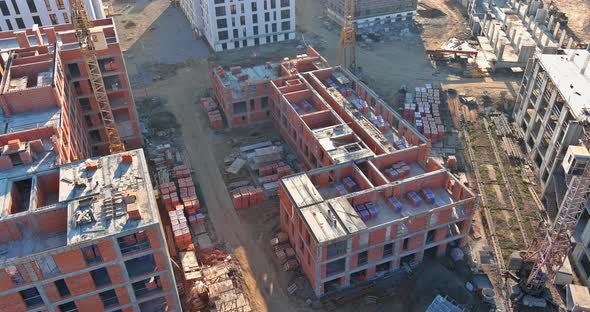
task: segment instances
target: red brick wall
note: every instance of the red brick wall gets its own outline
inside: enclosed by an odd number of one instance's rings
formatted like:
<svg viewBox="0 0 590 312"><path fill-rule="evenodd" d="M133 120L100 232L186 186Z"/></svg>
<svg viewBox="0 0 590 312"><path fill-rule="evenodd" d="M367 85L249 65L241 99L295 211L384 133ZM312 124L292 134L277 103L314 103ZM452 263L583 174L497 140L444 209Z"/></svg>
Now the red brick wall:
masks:
<svg viewBox="0 0 590 312"><path fill-rule="evenodd" d="M119 264L114 264L107 267L106 268L111 280L112 284L117 284L124 283L125 279L125 277L121 268Z"/></svg>
<svg viewBox="0 0 590 312"><path fill-rule="evenodd" d="M76 296L84 294L95 290L96 288L93 280L90 273L81 273L81 274L70 277L65 278L65 281L69 289L72 296Z"/></svg>
<svg viewBox="0 0 590 312"><path fill-rule="evenodd" d="M66 274L72 272L78 271L82 269L87 267L86 263L79 248L78 249L65 252L54 255L54 260L59 268L61 273Z"/></svg>
<svg viewBox="0 0 590 312"><path fill-rule="evenodd" d="M386 229L378 229L380 230L373 231L369 233L369 244L370 246L380 244L384 242L385 242L386 234Z"/></svg>
<svg viewBox="0 0 590 312"><path fill-rule="evenodd" d="M18 292L0 297L0 311L16 311L14 312L22 311L26 311L26 306L20 294Z"/></svg>
<svg viewBox="0 0 590 312"><path fill-rule="evenodd" d="M94 294L80 299L75 302L79 311L102 311L104 306L98 294Z"/></svg>
<svg viewBox="0 0 590 312"><path fill-rule="evenodd" d="M112 241L111 240L107 240L101 242L97 244L104 262L109 262L114 260L117 259L117 255L115 249L113 248L118 248L118 246L114 246Z"/></svg>
<svg viewBox="0 0 590 312"><path fill-rule="evenodd" d="M125 305L130 303L131 301L129 297L129 295L126 288L124 287L120 287L115 289L119 303L119 305Z"/></svg>

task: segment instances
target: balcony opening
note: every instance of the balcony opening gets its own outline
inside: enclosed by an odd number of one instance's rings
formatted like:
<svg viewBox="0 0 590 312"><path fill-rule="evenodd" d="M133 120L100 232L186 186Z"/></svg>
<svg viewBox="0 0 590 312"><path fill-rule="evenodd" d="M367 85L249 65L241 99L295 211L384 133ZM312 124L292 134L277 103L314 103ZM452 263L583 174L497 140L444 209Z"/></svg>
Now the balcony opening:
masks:
<svg viewBox="0 0 590 312"><path fill-rule="evenodd" d="M343 241L342 241L330 244L327 248L327 258L330 259L346 254L347 246L347 241L345 240Z"/></svg>
<svg viewBox="0 0 590 312"><path fill-rule="evenodd" d="M74 301L73 301L58 305L59 311L62 312L78 312L77 306L76 305Z"/></svg>
<svg viewBox="0 0 590 312"><path fill-rule="evenodd" d="M162 290L161 280L159 276L155 276L150 278L149 278L132 284L133 289L136 297L139 298L147 296L154 293Z"/></svg>
<svg viewBox="0 0 590 312"><path fill-rule="evenodd" d="M148 238L146 232L142 231L135 233L117 238L117 241L122 254L123 255L131 254L143 250L150 249L150 243Z"/></svg>
<svg viewBox="0 0 590 312"><path fill-rule="evenodd" d="M391 261L387 261L387 262L382 263L376 266L376 271L377 273L382 272L389 272L391 269Z"/></svg>
<svg viewBox="0 0 590 312"><path fill-rule="evenodd" d="M168 307L168 305L164 296L156 298L140 303L139 306L139 310L142 312L154 312L167 311Z"/></svg>
<svg viewBox="0 0 590 312"><path fill-rule="evenodd" d="M326 272L327 276L329 276L337 274L343 272L345 268L345 258L334 261L330 262L331 263L326 264Z"/></svg>
<svg viewBox="0 0 590 312"><path fill-rule="evenodd" d="M426 244L430 244L430 243L434 242L435 238L435 234L436 230L432 230L428 231L426 239Z"/></svg>
<svg viewBox="0 0 590 312"><path fill-rule="evenodd" d="M98 294L102 302L105 309L110 307L117 306L119 303L116 293L114 289L113 289L102 292Z"/></svg>
<svg viewBox="0 0 590 312"><path fill-rule="evenodd" d="M11 197L10 214L15 214L29 210L32 183L32 179L26 179L22 180L13 182L11 193Z"/></svg>
<svg viewBox="0 0 590 312"><path fill-rule="evenodd" d="M54 282L56 289L57 289L60 296L60 297L64 298L70 296L70 292L68 287L64 279L59 279Z"/></svg>
<svg viewBox="0 0 590 312"><path fill-rule="evenodd" d="M87 265L91 265L102 262L103 260L97 245L92 245L81 248L81 251L85 260L87 264Z"/></svg>
<svg viewBox="0 0 590 312"><path fill-rule="evenodd" d="M144 256L138 257L124 262L129 276L131 278L143 275L154 272L156 268L155 259L152 253Z"/></svg>
<svg viewBox="0 0 590 312"><path fill-rule="evenodd" d="M37 182L35 191L35 195L33 208L35 209L51 205L58 203L59 199L59 172L53 173L37 177Z"/></svg>
<svg viewBox="0 0 590 312"><path fill-rule="evenodd" d="M357 262L357 266L361 266L367 264L368 260L368 252L366 251L364 251L358 254Z"/></svg>
<svg viewBox="0 0 590 312"><path fill-rule="evenodd" d="M327 293L340 290L341 288L340 278L336 278L336 279L331 280L324 283L324 289L326 293Z"/></svg>
<svg viewBox="0 0 590 312"><path fill-rule="evenodd" d="M351 285L355 285L364 282L366 279L366 270L360 270L362 271L355 272L350 275L350 281Z"/></svg>
<svg viewBox="0 0 590 312"><path fill-rule="evenodd" d="M43 300L38 291L36 287L31 288L20 291L20 294L26 305L29 308L35 307L44 304Z"/></svg>
<svg viewBox="0 0 590 312"><path fill-rule="evenodd" d="M110 285L112 283L109 275L106 269L104 267L89 272L97 289L100 288Z"/></svg>
<svg viewBox="0 0 590 312"><path fill-rule="evenodd" d="M416 253L405 256L401 258L401 262L402 264L406 264L410 265L415 261Z"/></svg>
<svg viewBox="0 0 590 312"><path fill-rule="evenodd" d="M81 76L81 73L79 67L77 63L72 63L74 64L69 64L67 65L69 73L72 78L76 78Z"/></svg>

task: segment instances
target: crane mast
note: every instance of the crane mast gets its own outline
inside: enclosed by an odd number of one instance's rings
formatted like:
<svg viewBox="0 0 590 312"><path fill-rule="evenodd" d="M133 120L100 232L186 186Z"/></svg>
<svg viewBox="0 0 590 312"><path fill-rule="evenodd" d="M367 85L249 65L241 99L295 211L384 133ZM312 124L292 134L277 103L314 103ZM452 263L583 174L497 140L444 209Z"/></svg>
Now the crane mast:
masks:
<svg viewBox="0 0 590 312"><path fill-rule="evenodd" d="M354 22L355 18L355 0L344 0L344 6L342 20L343 21L339 49L339 63L344 66L354 71L356 67L356 34Z"/></svg>
<svg viewBox="0 0 590 312"><path fill-rule="evenodd" d="M80 50L83 56L85 65L92 90L99 107L100 116L108 138L109 150L111 154L125 151L125 147L117 128L111 108L96 53L96 47L93 41L93 36L91 32L92 25L89 20L82 0L69 0L71 18L80 46Z"/></svg>
<svg viewBox="0 0 590 312"><path fill-rule="evenodd" d="M571 243L570 236L574 231L578 221L585 208L586 196L590 190L590 161L584 165L582 173L574 175L571 179L568 189L562 202L555 220L545 235L543 240L533 243L526 252L523 260L533 263L529 276L520 280L521 287L530 293L540 292L544 287L546 282L552 280L563 263L569 252ZM590 148L590 134L586 132L583 140L583 144L586 148Z"/></svg>

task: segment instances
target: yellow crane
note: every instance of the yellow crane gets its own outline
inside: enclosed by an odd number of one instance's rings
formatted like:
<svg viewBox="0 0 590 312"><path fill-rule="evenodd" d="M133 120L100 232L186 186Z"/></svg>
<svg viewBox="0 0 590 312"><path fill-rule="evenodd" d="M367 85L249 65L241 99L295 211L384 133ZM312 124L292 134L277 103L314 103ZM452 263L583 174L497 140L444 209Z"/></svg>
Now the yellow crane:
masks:
<svg viewBox="0 0 590 312"><path fill-rule="evenodd" d="M107 134L110 153L112 154L125 151L125 147L117 128L111 108L97 57L96 52L100 46L98 43L100 36L92 31L93 26L89 20L82 0L69 0L71 18L80 46L80 50L83 56L86 69L88 73L90 84L99 107L100 116Z"/></svg>
<svg viewBox="0 0 590 312"><path fill-rule="evenodd" d="M355 71L356 67L356 34L354 22L355 18L355 0L344 0L344 5L342 19L342 28L339 49L339 63L343 66Z"/></svg>

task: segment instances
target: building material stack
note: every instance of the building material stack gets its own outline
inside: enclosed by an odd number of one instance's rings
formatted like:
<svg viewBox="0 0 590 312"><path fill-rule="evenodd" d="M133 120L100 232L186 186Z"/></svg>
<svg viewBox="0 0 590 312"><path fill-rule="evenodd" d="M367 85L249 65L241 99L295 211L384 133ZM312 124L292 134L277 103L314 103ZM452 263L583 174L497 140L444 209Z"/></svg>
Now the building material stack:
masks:
<svg viewBox="0 0 590 312"><path fill-rule="evenodd" d="M209 119L211 128L216 130L225 128L224 127L222 117L217 105L213 99L209 97L206 97L201 99L201 104L202 102L203 107L208 114Z"/></svg>
<svg viewBox="0 0 590 312"><path fill-rule="evenodd" d="M188 250L190 245L192 245L192 240L186 217L185 218L184 211L182 205L179 205L180 208L177 210L173 210L168 212L172 226L174 237L174 241L177 249L183 251Z"/></svg>
<svg viewBox="0 0 590 312"><path fill-rule="evenodd" d="M264 195L263 188L250 186L244 186L246 187L241 187L237 189L232 192L232 198L234 205L235 209L244 209L262 204L264 199Z"/></svg>
<svg viewBox="0 0 590 312"><path fill-rule="evenodd" d="M419 131L433 143L441 142L444 137L444 125L443 125L440 113L440 107L441 101L439 88L434 88L431 84L427 84L426 87L415 87L415 105L411 105L407 103L404 106L404 118L408 120L413 121ZM409 97L406 97L406 102L408 101Z"/></svg>
<svg viewBox="0 0 590 312"><path fill-rule="evenodd" d="M280 232L277 236L270 241L273 252L277 258L279 262L283 267L284 271L290 271L294 270L298 267L298 263L296 259L296 254L294 250L289 243L289 239L288 234L284 232Z"/></svg>

